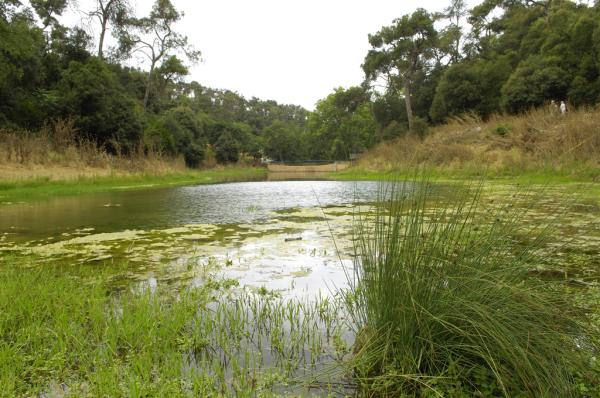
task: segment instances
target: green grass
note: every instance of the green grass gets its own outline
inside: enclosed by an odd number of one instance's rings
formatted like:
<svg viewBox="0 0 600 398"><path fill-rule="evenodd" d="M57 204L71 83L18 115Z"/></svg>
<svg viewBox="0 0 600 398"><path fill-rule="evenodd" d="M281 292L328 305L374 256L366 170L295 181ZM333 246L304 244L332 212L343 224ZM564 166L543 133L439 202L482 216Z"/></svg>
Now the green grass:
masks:
<svg viewBox="0 0 600 398"><path fill-rule="evenodd" d="M583 389L600 396L599 372L593 370L594 357L598 352L598 329L560 288L528 276L528 270L540 263L552 264L553 252L543 245L548 232L545 225L522 225L522 210L538 198L532 193L517 194L507 206L486 208L480 199L481 186L463 186L453 198L436 204L427 181L422 181L422 188L414 191L397 183L382 193L380 205L374 217L358 220L355 270L347 300L357 333L354 361L355 375L365 396L491 396L524 397L584 396ZM581 377L596 381L586 386Z"/></svg>
<svg viewBox="0 0 600 398"><path fill-rule="evenodd" d="M75 180L51 180L47 178L17 181L0 181L0 202L17 202L41 200L57 196L73 195L133 189L154 188L183 185L202 184L255 180L264 178L267 170L260 168L226 168L219 170L212 170L190 171L179 173L161 175L143 174L136 174L121 176L117 175L104 177L85 177Z"/></svg>
<svg viewBox="0 0 600 398"><path fill-rule="evenodd" d="M326 298L308 301L282 299L267 291L257 294L234 290L237 282L229 280L207 279L202 286L176 291L137 286L118 291L111 288L109 275L92 268L36 266L29 260L6 259L0 268L0 397L26 397L55 392L75 397L84 396L170 397L187 396L272 396L289 391L301 391L309 386L317 387L325 396L330 390L324 366L332 356L341 356L344 348L333 343L341 340L342 328L334 301Z"/></svg>

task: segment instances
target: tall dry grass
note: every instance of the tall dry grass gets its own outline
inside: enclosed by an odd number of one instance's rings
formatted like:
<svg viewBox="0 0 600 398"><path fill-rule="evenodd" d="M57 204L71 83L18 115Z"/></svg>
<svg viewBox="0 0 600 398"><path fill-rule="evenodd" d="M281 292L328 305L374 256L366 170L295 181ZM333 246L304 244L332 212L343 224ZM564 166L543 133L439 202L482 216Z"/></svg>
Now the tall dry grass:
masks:
<svg viewBox="0 0 600 398"><path fill-rule="evenodd" d="M112 143L116 153L109 153L105 147L100 146L92 139L75 128L73 121L60 119L44 125L39 131L19 130L0 130L0 178L7 179L33 178L51 176L58 179L68 179L82 176L139 173L163 174L185 170L185 163L181 157L174 158L163 154L142 142L132 148L125 154L118 142Z"/></svg>
<svg viewBox="0 0 600 398"><path fill-rule="evenodd" d="M540 108L516 116L496 115L485 121L473 115L467 115L455 118L443 125L434 127L424 139L410 135L403 136L392 142L382 143L363 155L358 165L363 169L380 171L399 170L411 170L417 165L450 171L481 170L482 166L493 172L508 173L515 173L540 170L555 171L566 173L595 172L596 178L600 177L600 109L600 108L581 108L562 115L547 108Z"/></svg>

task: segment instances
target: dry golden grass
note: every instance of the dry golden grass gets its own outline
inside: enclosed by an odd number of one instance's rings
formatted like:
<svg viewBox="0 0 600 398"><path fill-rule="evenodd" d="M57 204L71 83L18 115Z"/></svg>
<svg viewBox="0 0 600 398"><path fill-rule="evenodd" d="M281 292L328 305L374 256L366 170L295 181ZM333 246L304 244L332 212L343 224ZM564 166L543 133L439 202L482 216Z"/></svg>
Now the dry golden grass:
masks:
<svg viewBox="0 0 600 398"><path fill-rule="evenodd" d="M138 173L161 175L185 170L185 164L182 158L174 158L163 155L141 144L127 155L118 153L114 156L75 129L71 120L59 120L44 126L36 132L26 130L18 131L0 130L0 180L18 180L38 178L48 178L54 180L68 180L83 177L95 177L111 175L123 175Z"/></svg>
<svg viewBox="0 0 600 398"><path fill-rule="evenodd" d="M364 169L382 171L411 169L417 166L431 167L442 170L450 171L480 170L482 166L491 171L515 173L538 170L555 171L565 173L576 173L581 170L588 170L600 177L600 108L592 108L580 109L561 115L543 107L517 116L496 115L485 121L477 117L469 115L453 119L446 124L434 127L424 139L409 135L401 137L392 142L380 144L362 156L358 166Z"/></svg>

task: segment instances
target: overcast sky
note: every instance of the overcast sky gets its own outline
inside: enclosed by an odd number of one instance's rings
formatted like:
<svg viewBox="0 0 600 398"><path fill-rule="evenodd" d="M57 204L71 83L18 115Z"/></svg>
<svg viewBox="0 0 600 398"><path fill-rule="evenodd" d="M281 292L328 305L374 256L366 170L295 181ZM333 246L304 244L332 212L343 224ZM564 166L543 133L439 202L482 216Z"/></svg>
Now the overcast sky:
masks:
<svg viewBox="0 0 600 398"><path fill-rule="evenodd" d="M184 11L185 16L176 28L179 32L186 34L195 47L202 51L203 61L192 68L189 78L209 87L230 89L248 97L254 96L264 99L272 99L282 103L298 104L312 110L316 101L326 96L336 87L345 87L360 84L363 77L361 64L370 46L367 37L368 33L374 33L394 19L421 7L431 11L440 11L449 4L449 0L423 0L419 1L381 0L221 0L204 1L172 0L178 10ZM133 0L138 16L147 15L154 0ZM92 9L93 0L78 0L78 6L82 9ZM75 15L72 11L66 20L75 21Z"/></svg>

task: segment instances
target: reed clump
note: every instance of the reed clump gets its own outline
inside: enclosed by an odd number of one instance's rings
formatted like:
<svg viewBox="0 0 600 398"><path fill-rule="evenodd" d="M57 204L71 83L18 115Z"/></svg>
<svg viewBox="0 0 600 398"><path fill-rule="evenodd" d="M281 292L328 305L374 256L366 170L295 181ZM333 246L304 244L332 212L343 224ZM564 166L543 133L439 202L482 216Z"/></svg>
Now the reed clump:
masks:
<svg viewBox="0 0 600 398"><path fill-rule="evenodd" d="M417 166L434 169L441 171L478 174L483 164L489 172L512 175L524 172L542 171L600 178L600 131L597 127L600 123L600 108L580 108L562 115L549 108L545 107L531 110L521 115L495 115L485 120L473 115L465 115L451 119L445 124L432 128L424 139L409 134L396 139L392 143L386 142L376 146L361 157L358 166L366 170L385 171L404 171L413 169Z"/></svg>
<svg viewBox="0 0 600 398"><path fill-rule="evenodd" d="M442 203L436 198L432 187L426 181L417 186L392 183L382 188L381 199L373 217L358 219L356 229L356 260L346 301L357 333L352 364L356 380L366 396L534 396L538 397L577 396L577 377L591 370L590 360L598 351L595 328L560 288L527 275L527 271L542 261L549 262L552 255L545 247L546 227L522 223L522 213L531 199L531 194L516 195L507 206L486 207L481 198L482 186L453 188L454 194Z"/></svg>

